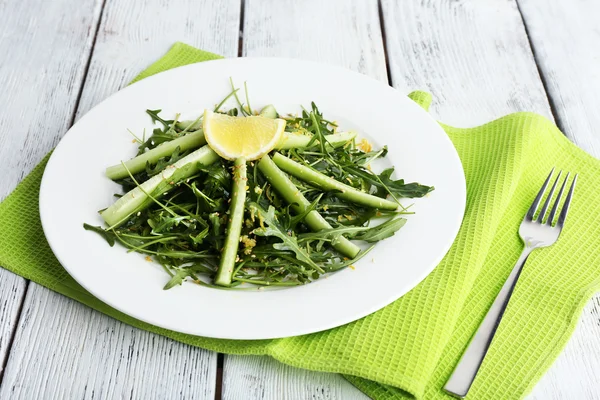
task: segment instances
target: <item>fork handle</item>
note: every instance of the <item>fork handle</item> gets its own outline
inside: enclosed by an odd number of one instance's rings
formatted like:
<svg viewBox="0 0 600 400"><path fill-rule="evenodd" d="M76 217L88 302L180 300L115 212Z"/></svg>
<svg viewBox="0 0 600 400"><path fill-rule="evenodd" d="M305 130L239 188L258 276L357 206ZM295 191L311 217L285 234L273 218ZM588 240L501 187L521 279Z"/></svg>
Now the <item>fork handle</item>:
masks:
<svg viewBox="0 0 600 400"><path fill-rule="evenodd" d="M533 248L526 246L517 262L479 327L469 343L454 371L444 387L445 391L452 395L460 398L464 398L469 390L483 361L515 287L524 265Z"/></svg>

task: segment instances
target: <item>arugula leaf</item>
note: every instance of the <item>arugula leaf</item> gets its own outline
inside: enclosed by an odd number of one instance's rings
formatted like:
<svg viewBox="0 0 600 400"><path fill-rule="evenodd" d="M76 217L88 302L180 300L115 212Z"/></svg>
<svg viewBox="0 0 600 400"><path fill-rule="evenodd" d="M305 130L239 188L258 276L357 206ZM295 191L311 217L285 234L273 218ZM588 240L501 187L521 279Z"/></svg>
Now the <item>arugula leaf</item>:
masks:
<svg viewBox="0 0 600 400"><path fill-rule="evenodd" d="M190 187L195 196L203 201L205 205L208 209L215 208L217 207L217 202L216 202L212 199L206 195L200 190L196 187L196 182L193 182Z"/></svg>
<svg viewBox="0 0 600 400"><path fill-rule="evenodd" d="M115 240L116 236L113 232L106 230L101 227L97 226L92 226L84 222L83 226L85 230L92 231L97 233L103 237L108 243L112 248L115 244Z"/></svg>
<svg viewBox="0 0 600 400"><path fill-rule="evenodd" d="M302 247L298 245L296 237L282 230L276 220L274 207L270 206L267 212L255 203L251 203L249 207L255 210L259 217L263 219L267 226L255 229L253 233L260 236L273 236L279 238L283 242L273 244L273 247L278 250L291 251L296 254L298 260L302 261L316 270L323 273L323 269L316 264Z"/></svg>
<svg viewBox="0 0 600 400"><path fill-rule="evenodd" d="M406 218L395 218L387 221L379 225L369 229L360 234L354 237L358 240L363 240L370 243L379 241L385 239L394 235L406 222Z"/></svg>
<svg viewBox="0 0 600 400"><path fill-rule="evenodd" d="M304 211L304 212L298 214L291 218L290 223L290 227L291 229L295 229L296 225L302 221L303 221L306 216L311 212L317 208L321 199L323 195L321 192L312 202Z"/></svg>
<svg viewBox="0 0 600 400"><path fill-rule="evenodd" d="M177 147L169 157L164 157L158 160L156 164L152 165L149 163L146 164L146 173L149 178L161 172L170 165L174 164L176 162L189 154L191 152L187 151L181 152L180 147Z"/></svg>
<svg viewBox="0 0 600 400"><path fill-rule="evenodd" d="M168 290L174 287L174 286L181 285L186 278L193 272L187 269L177 269L175 273L171 278L165 285L162 290Z"/></svg>
<svg viewBox="0 0 600 400"><path fill-rule="evenodd" d="M152 233L157 234L164 233L170 230L174 227L179 225L179 224L189 220L191 218L188 216L166 216L162 214L156 218L158 220L150 220L153 226Z"/></svg>
<svg viewBox="0 0 600 400"><path fill-rule="evenodd" d="M209 230L208 225L204 230L199 233L195 235L190 235L190 237L192 240L194 244L202 244L203 240L208 236Z"/></svg>
<svg viewBox="0 0 600 400"><path fill-rule="evenodd" d="M395 194L401 197L414 198L419 198L424 196L434 190L434 186L427 186L414 182L405 184L403 179L393 180L391 178L392 173L395 171L393 167L383 171L378 175L380 180Z"/></svg>
<svg viewBox="0 0 600 400"><path fill-rule="evenodd" d="M225 190L230 191L232 184L231 175L222 161L217 163L201 168L202 172L207 173L202 185L204 192L207 196L215 198L222 194Z"/></svg>
<svg viewBox="0 0 600 400"><path fill-rule="evenodd" d="M147 109L146 112L151 118L153 123L158 122L162 124L165 129L169 129L173 123L175 121L173 120L165 120L159 116L160 112L162 112L162 110L161 109L153 110Z"/></svg>

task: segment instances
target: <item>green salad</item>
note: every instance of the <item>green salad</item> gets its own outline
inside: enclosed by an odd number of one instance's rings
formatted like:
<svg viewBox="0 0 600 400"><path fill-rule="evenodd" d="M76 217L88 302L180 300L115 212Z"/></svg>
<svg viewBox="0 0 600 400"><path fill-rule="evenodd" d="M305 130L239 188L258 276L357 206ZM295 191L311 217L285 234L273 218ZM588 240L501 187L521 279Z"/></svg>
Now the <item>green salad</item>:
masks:
<svg viewBox="0 0 600 400"><path fill-rule="evenodd" d="M432 191L433 187L394 178L393 167L375 173L370 167L374 161L386 157L387 148L375 149L364 139L358 139L356 133L342 131L334 121L327 120L314 103L297 115L281 115L271 104L255 112L247 99L242 103L235 88L222 102L193 121L179 121L179 114L172 120L161 117L161 110L146 110L152 122L158 125L149 137L133 135L138 147L137 157L107 168L106 176L123 187L123 194L116 194L116 202L100 212L106 227L84 225L85 229L99 233L112 247L116 242L132 252L142 253L147 260L159 263L166 272L164 289L169 289L186 281L218 288L241 288L304 285L320 278L324 275L353 265L370 251L377 242L392 236L407 222L403 215L411 212L400 204L400 199L423 197ZM269 135L272 141L256 159L250 160L242 156L250 141L261 137ZM227 102L235 102L234 107L226 108ZM273 126L273 134L264 132ZM229 148L235 155L227 156Z"/></svg>

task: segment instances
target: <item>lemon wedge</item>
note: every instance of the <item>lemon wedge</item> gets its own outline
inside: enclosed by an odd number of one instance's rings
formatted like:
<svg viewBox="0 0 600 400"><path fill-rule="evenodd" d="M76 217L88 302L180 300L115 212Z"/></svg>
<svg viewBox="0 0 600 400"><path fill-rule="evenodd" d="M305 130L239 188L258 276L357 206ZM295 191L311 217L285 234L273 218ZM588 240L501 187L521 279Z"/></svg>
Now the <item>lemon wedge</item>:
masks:
<svg viewBox="0 0 600 400"><path fill-rule="evenodd" d="M203 129L206 140L212 149L223 158L230 160L234 160L241 157L249 161L258 159L268 153L280 142L286 123L283 119L273 119L260 116L236 117L205 110L203 121Z"/></svg>

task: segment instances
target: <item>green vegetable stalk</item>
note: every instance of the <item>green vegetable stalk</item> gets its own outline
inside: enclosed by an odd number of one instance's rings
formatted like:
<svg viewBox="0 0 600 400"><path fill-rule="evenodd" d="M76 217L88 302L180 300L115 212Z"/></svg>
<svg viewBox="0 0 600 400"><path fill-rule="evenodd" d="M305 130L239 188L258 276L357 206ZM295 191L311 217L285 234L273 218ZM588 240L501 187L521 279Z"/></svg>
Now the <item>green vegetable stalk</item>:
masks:
<svg viewBox="0 0 600 400"><path fill-rule="evenodd" d="M153 201L148 195L158 198L163 193L168 191L172 186L171 182L177 183L197 172L199 164L207 166L218 160L219 156L208 146L204 146L180 160L174 164L124 195L101 214L104 219L109 226L118 225L135 212L142 210ZM200 131L165 143L141 155L118 166L108 167L107 172L113 180L132 175L143 170L148 162L156 162L159 158L172 153L164 154L168 145L197 134L202 135L201 139L197 136L193 137L195 143L206 143L204 136ZM310 141L310 137L302 135L285 135L277 149L282 149L306 147ZM332 146L340 145L352 140L354 133L327 135L326 138ZM173 151L178 147L183 151L192 141L183 143L183 149L181 141L176 147L171 146ZM194 166L181 169L188 163L194 163ZM181 170L172 177L173 173L180 168ZM150 157L142 158L151 153Z"/></svg>
<svg viewBox="0 0 600 400"><path fill-rule="evenodd" d="M134 175L142 171L146 168L147 163L154 164L161 158L169 156L179 147L180 152L181 151L197 148L207 143L203 132L196 131L176 139L165 142L153 149L149 150L142 154L121 164L111 166L106 169L106 176L113 180L121 179L127 177L130 173ZM277 148L281 150L295 148L302 148L307 147L312 137L299 134L295 134L285 133ZM337 134L324 137L333 148L344 144L352 140L357 135L353 132L345 132ZM314 142L313 145L318 147L318 142Z"/></svg>
<svg viewBox="0 0 600 400"><path fill-rule="evenodd" d="M247 179L246 174L246 161L242 156L234 161L234 166L232 194L229 212L229 218L227 228L227 232L223 250L221 254L219 267L216 274L215 280L215 284L222 286L227 286L231 285L233 273L235 265L244 215Z"/></svg>
<svg viewBox="0 0 600 400"><path fill-rule="evenodd" d="M289 204L293 204L293 208L296 213L301 214L306 212L310 206L310 202L303 196L295 185L286 175L283 171L281 171L268 155L265 155L258 164L259 169L271 184L282 196ZM332 240L332 245L337 251L350 258L354 258L360 252L360 248L341 235L339 235ZM332 227L316 210L312 210L305 215L304 220L309 227L314 231L319 231L327 229L332 229Z"/></svg>
<svg viewBox="0 0 600 400"><path fill-rule="evenodd" d="M278 114L274 106L270 104L266 106L260 111L259 115L264 117L273 119L277 118Z"/></svg>
<svg viewBox="0 0 600 400"><path fill-rule="evenodd" d="M162 194L171 190L174 185L186 179L196 173L201 165L208 165L213 163L220 158L209 146L204 146L173 164L164 170L125 194L109 207L100 213L102 217L109 226L115 226L125 221L130 215L143 209L153 202L152 198L160 197Z"/></svg>
<svg viewBox="0 0 600 400"><path fill-rule="evenodd" d="M282 138L281 142L275 147L279 150L283 150L295 148L307 148L313 137L295 133L285 133ZM326 135L324 137L326 142L333 148L344 145L353 140L356 136L356 132L341 132L341 133ZM314 140L310 147L315 147L319 146L319 140Z"/></svg>
<svg viewBox="0 0 600 400"><path fill-rule="evenodd" d="M308 167L298 163L278 153L273 156L273 161L279 168L295 177L323 190L334 191L336 196L351 202L373 208L392 211L398 209L399 205L394 202L365 193L318 172Z"/></svg>
<svg viewBox="0 0 600 400"><path fill-rule="evenodd" d="M106 169L106 176L112 180L121 179L127 177L129 173L134 174L141 172L145 169L147 163L153 164L157 162L160 158L170 156L178 146L181 152L189 149L198 148L206 143L203 132L193 132L173 140L162 143L153 149L149 150L142 154L121 164L111 166Z"/></svg>

